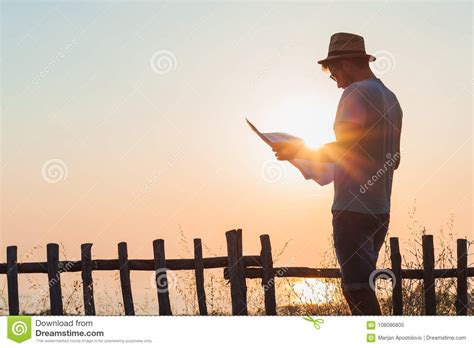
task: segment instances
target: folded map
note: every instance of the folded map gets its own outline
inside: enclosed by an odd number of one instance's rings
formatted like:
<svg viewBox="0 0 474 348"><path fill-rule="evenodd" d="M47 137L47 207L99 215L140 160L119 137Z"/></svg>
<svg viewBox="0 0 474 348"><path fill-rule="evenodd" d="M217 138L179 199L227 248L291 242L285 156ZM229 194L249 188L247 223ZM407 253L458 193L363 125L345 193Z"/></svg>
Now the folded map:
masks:
<svg viewBox="0 0 474 348"><path fill-rule="evenodd" d="M306 180L313 180L322 186L326 185L333 181L334 175L334 163L322 163L304 159L294 159L288 161L300 171ZM277 142L303 143L303 139L294 136L289 134L280 132L268 133L261 133L247 118L246 120L253 131L266 143L271 146Z"/></svg>

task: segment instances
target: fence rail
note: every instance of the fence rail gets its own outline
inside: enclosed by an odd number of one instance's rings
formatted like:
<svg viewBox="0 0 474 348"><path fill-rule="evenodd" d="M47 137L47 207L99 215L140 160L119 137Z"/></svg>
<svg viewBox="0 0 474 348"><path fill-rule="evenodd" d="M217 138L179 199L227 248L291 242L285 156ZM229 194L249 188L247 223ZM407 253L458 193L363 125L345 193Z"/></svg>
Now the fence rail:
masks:
<svg viewBox="0 0 474 348"><path fill-rule="evenodd" d="M270 239L268 235L260 235L261 249L260 255L244 256L242 249L242 229L226 231L227 256L203 258L201 239L194 239L194 259L166 259L164 240L158 239L153 241L153 259L128 259L127 242L118 243L118 259L91 259L92 243L81 244L81 260L73 261L59 260L59 245L54 243L47 244L47 262L17 262L17 246L7 246L7 263L0 263L0 274L6 274L7 279L9 315L19 315L19 297L18 274L23 273L33 274L38 273L48 273L48 281L51 315L63 315L63 307L61 285L61 272L82 272L84 315L96 315L93 286L93 271L114 270L119 271L125 315L135 315L130 275L130 271L154 271L157 291L159 315L172 315L168 286L167 270L195 270L195 275L197 299L200 315L208 315L204 282L204 269L224 268L224 278L229 280L231 294L233 315L247 315L247 292L246 279L262 278L266 315L276 315L275 277L326 278L341 278L340 269L334 268L274 267ZM467 240L457 239L457 269L435 269L435 262L433 236L425 234L422 238L423 262L423 269L402 269L398 238L390 238L391 270L395 278L392 291L393 315L403 315L402 279L423 279L423 292L426 315L436 315L436 303L435 282L436 278L457 278L457 294L455 304L457 315L467 315L468 307L467 279L474 276L474 268L467 267Z"/></svg>

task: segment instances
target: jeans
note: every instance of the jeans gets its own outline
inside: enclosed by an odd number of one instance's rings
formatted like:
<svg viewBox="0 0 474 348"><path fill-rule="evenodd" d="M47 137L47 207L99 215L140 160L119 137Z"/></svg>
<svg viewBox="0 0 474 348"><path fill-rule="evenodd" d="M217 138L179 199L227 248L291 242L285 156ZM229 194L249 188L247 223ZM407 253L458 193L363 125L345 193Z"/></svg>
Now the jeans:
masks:
<svg viewBox="0 0 474 348"><path fill-rule="evenodd" d="M369 283L370 276L376 269L376 265L380 249L387 233L390 218L390 214L365 214L356 212L340 210L332 210L333 216L332 222L333 228L333 238L336 255L340 266L342 278L342 286L344 290L349 291L354 290L369 289L374 286Z"/></svg>

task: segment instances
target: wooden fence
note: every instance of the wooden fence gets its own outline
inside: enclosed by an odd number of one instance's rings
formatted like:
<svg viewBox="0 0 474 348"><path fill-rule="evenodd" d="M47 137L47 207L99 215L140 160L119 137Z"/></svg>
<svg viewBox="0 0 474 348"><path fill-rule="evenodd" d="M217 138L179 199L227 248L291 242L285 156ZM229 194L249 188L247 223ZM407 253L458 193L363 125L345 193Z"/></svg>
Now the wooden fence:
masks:
<svg viewBox="0 0 474 348"><path fill-rule="evenodd" d="M246 278L261 278L262 282L266 315L276 315L275 277L330 278L340 278L340 269L334 268L274 267L270 239L268 235L260 235L261 249L260 255L244 256L242 250L242 230L226 231L227 256L203 258L201 239L194 239L194 259L166 259L164 240L158 239L153 241L153 259L129 259L125 242L118 243L118 259L91 259L91 243L81 244L81 261L59 261L59 244L47 244L47 262L17 262L17 246L7 246L7 263L0 263L0 274L6 274L7 278L9 315L19 315L19 298L18 273L48 273L48 280L51 315L63 315L63 309L61 285L61 272L82 272L84 313L88 315L96 315L93 286L93 271L119 270L125 315L135 315L130 276L130 271L155 271L155 277L160 315L172 315L168 287L167 270L194 270L196 283L198 307L200 315L208 315L204 282L204 269L224 268L224 277L230 280L233 315L248 315ZM457 269L435 269L433 236L425 234L422 238L423 260L423 269L402 269L398 238L390 238L391 271L395 277L395 285L392 291L393 315L403 315L402 279L422 279L425 310L425 315L436 315L435 278L457 278L457 294L455 306L457 315L467 315L468 307L467 279L474 276L474 268L467 268L467 240L457 239Z"/></svg>

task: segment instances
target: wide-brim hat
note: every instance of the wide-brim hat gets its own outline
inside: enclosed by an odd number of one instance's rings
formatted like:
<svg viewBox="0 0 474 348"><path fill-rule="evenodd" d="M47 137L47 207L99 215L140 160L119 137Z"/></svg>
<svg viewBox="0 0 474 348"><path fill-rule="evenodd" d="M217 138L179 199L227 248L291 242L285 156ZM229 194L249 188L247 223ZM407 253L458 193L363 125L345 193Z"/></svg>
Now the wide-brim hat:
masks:
<svg viewBox="0 0 474 348"><path fill-rule="evenodd" d="M340 32L332 35L330 41L328 50L328 54L326 58L318 61L319 64L324 64L329 61L345 58L367 57L370 62L377 60L375 57L371 55L366 53L364 41L363 37L356 34Z"/></svg>

